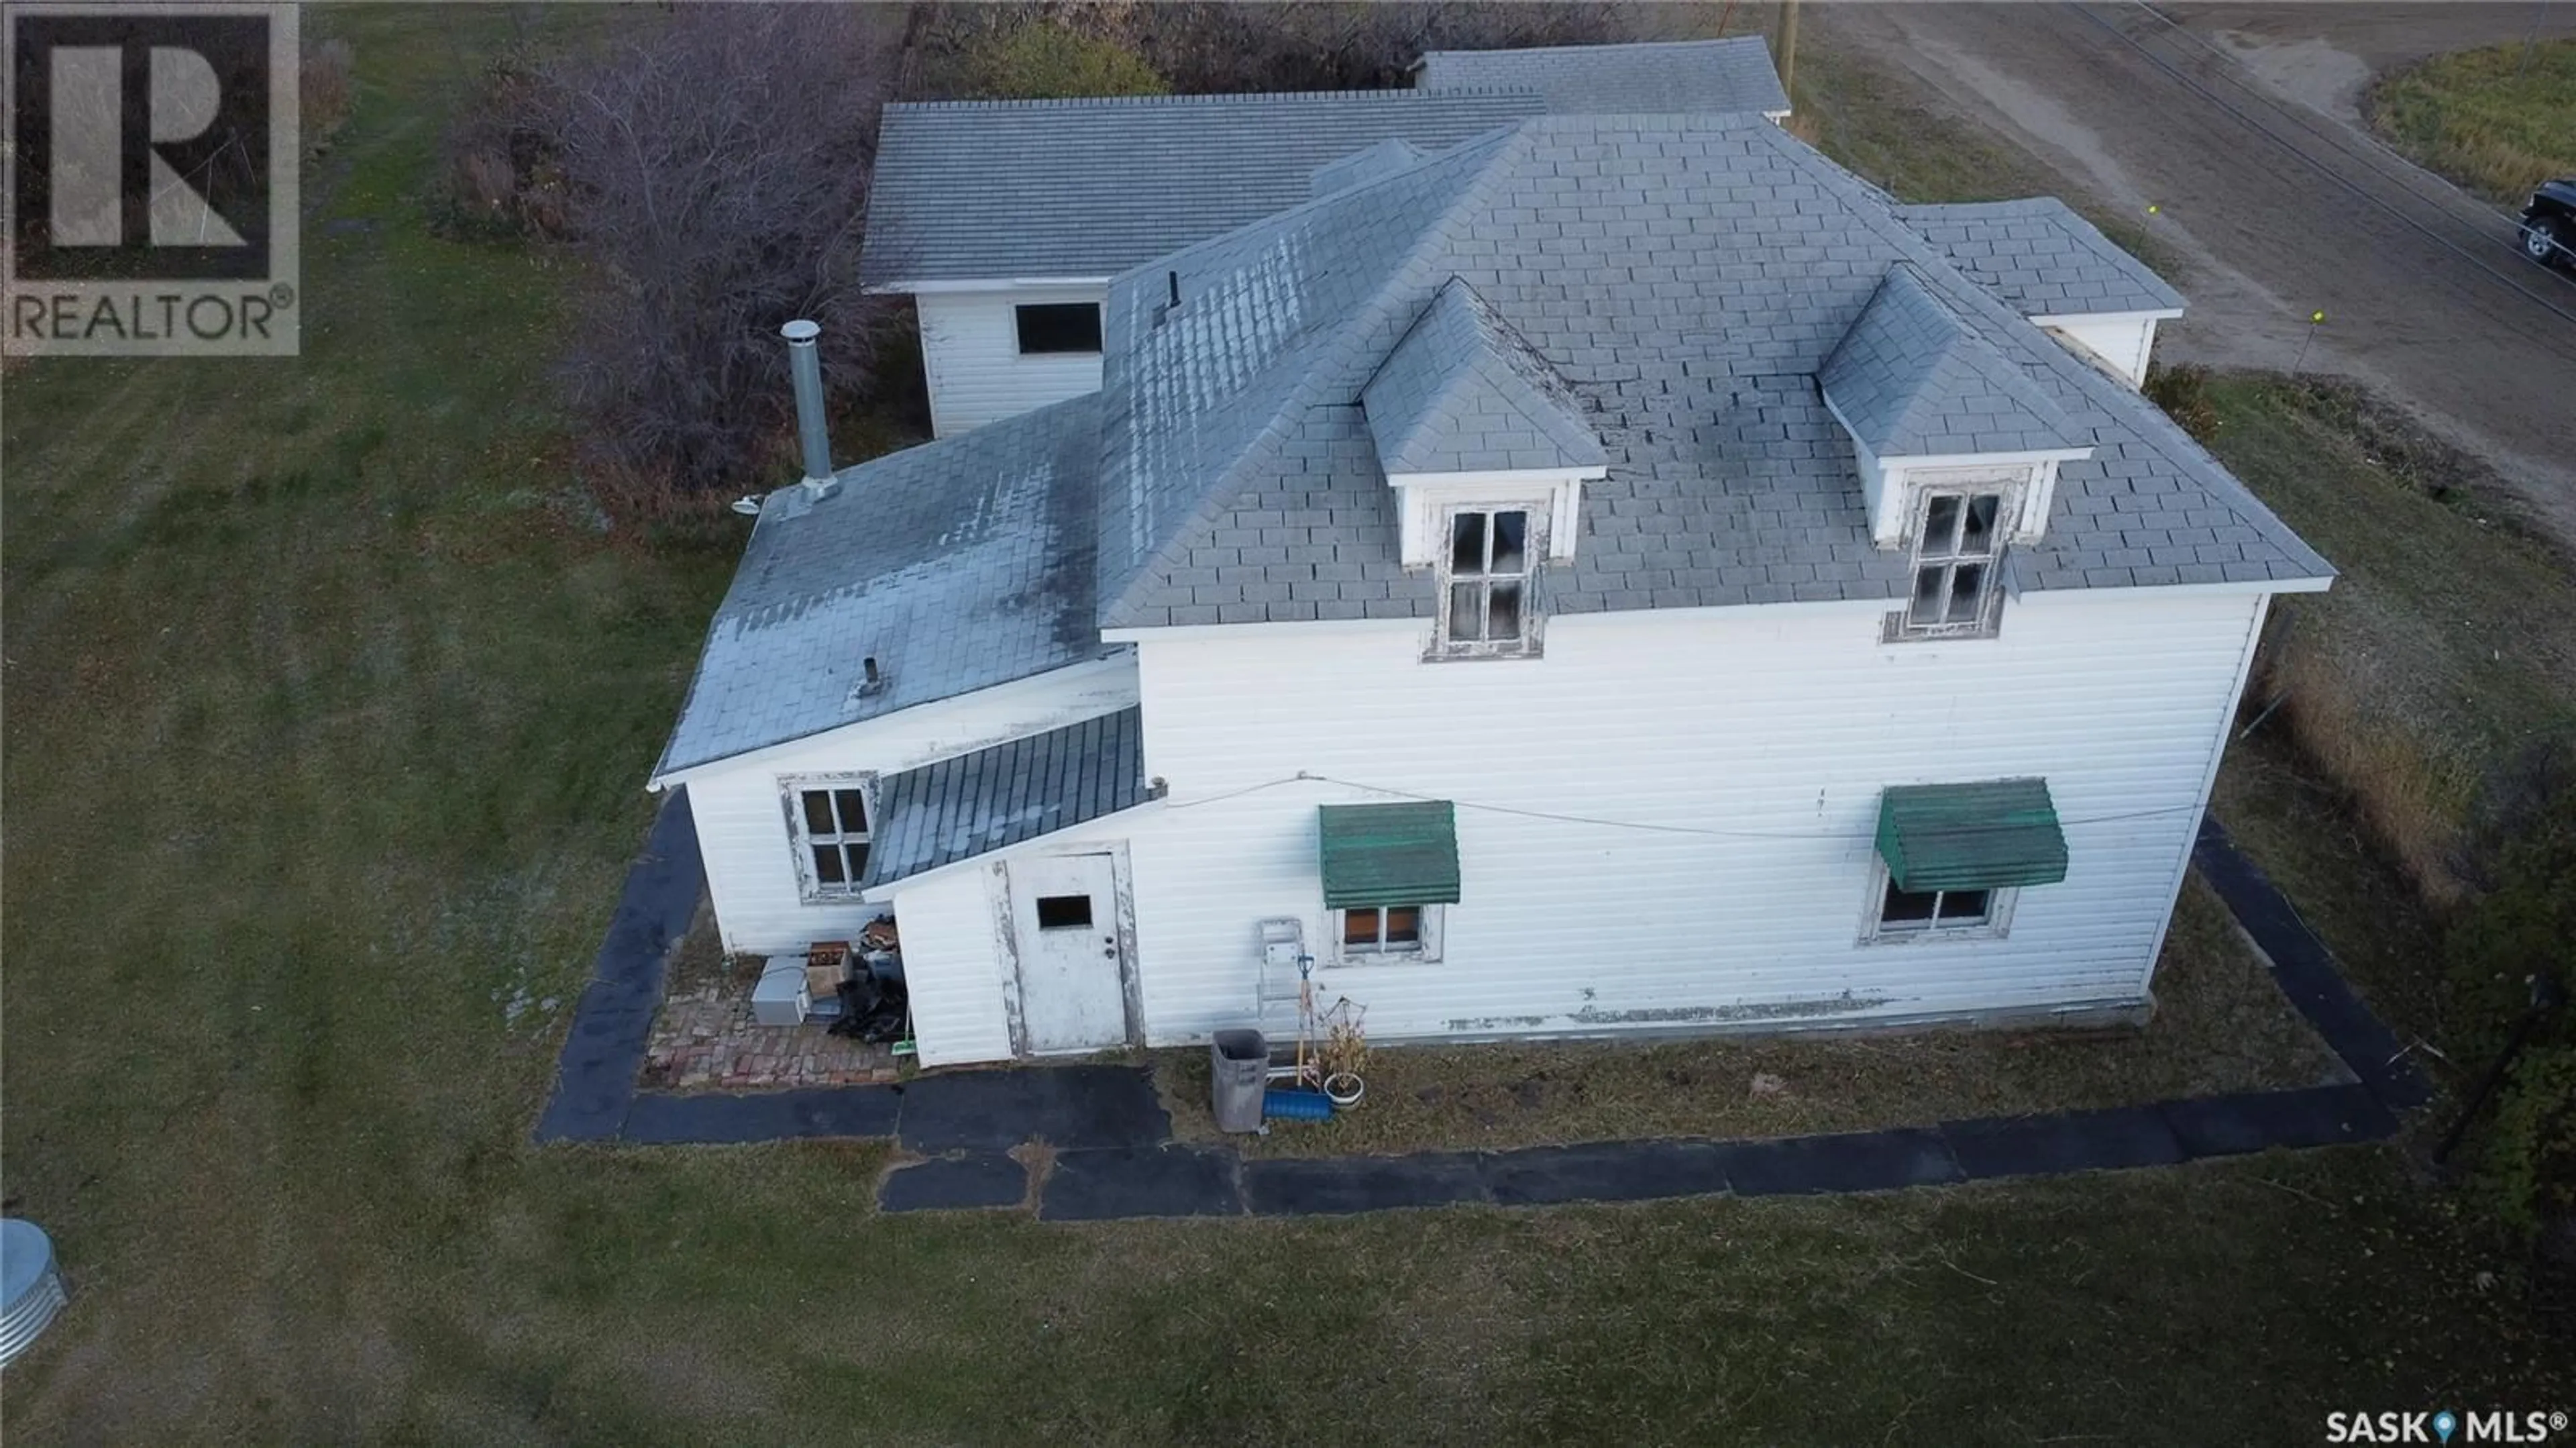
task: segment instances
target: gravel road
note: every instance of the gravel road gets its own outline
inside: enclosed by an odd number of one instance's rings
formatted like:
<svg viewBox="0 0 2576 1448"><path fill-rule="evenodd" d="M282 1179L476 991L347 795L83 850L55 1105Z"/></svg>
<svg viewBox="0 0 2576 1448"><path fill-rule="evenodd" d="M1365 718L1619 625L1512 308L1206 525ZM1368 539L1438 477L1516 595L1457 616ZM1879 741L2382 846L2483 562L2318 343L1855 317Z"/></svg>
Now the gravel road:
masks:
<svg viewBox="0 0 2576 1448"><path fill-rule="evenodd" d="M2189 313L2160 336L2159 356L2221 365L2290 368L2321 309L2305 368L2352 375L2413 412L2430 429L2492 462L2561 540L2576 548L2576 278L2540 270L2514 253L2512 216L2401 162L2354 125L2366 80L2378 70L2451 49L2576 32L2576 5L2148 6L2128 0L2055 0L2039 4L1826 5L1810 10L1817 41L2012 137L2101 203L2134 217L2184 260Z"/></svg>

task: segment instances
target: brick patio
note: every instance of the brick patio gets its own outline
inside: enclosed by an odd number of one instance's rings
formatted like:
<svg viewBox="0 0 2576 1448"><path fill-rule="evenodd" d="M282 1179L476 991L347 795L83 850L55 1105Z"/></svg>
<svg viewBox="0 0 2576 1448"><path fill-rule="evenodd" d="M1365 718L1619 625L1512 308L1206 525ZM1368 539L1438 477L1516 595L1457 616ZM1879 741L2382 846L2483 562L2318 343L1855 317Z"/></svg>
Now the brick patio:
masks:
<svg viewBox="0 0 2576 1448"><path fill-rule="evenodd" d="M813 1021L794 1027L763 1026L753 1022L750 999L752 981L729 971L715 980L680 985L664 1000L649 1035L640 1082L655 1089L754 1089L877 1083L896 1080L896 1064L889 1047L828 1035L825 1022Z"/></svg>

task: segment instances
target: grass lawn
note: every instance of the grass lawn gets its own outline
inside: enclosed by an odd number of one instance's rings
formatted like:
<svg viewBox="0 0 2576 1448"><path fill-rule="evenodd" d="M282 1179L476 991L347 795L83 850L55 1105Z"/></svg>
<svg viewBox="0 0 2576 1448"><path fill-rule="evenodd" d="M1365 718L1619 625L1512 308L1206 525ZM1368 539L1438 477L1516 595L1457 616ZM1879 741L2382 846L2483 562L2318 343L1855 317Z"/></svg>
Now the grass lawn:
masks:
<svg viewBox="0 0 2576 1448"><path fill-rule="evenodd" d="M2378 132L2416 162L2494 200L2519 205L2541 180L2576 173L2576 39L2552 39L2528 46L2518 43L2452 53L2385 76L2370 91L2368 111Z"/></svg>
<svg viewBox="0 0 2576 1448"><path fill-rule="evenodd" d="M532 1149L528 1141L563 1019L512 1001L574 998L651 805L639 791L732 560L729 548L642 550L593 530L544 381L563 277L539 254L435 240L421 218L441 117L509 11L376 8L307 14L356 46L358 110L308 191L305 356L283 362L40 361L9 372L0 436L8 848L0 863L7 1207L53 1232L75 1292L71 1310L0 1382L0 1433L11 1442L759 1443L1200 1441L1249 1435L1353 1441L2058 1441L2237 1436L2311 1442L2332 1407L2570 1403L2572 1354L2535 1339L2522 1301L2391 1152L2361 1149L2158 1172L1868 1198L1055 1229L1017 1217L876 1220L869 1206L882 1148Z"/></svg>
<svg viewBox="0 0 2576 1448"><path fill-rule="evenodd" d="M2329 594L2284 599L2276 608L2258 697L2287 696L2280 717L2329 777L2356 795L2372 826L2438 899L2457 892L2446 854L2489 773L2540 739L2576 733L2576 564L2516 523L2512 506L2481 466L2418 433L2387 409L2346 387L2251 374L2215 379L2208 392L2219 421L2211 449L2342 572Z"/></svg>
<svg viewBox="0 0 2576 1448"><path fill-rule="evenodd" d="M1614 1042L1376 1049L1367 1065L1368 1096L1359 1109L1324 1123L1275 1122L1268 1136L1234 1138L1246 1155L1326 1155L1663 1136L1764 1137L2133 1104L2182 1096L2315 1084L2346 1075L2290 1005L2211 891L2195 879L2185 888L2156 978L2157 1016L2143 1029L2085 1033L1948 1031L1882 1035L1730 1036L1647 1044ZM1179 1136L1215 1139L1205 1049L1157 1053L1156 1077ZM1752 1091L1756 1075L1775 1078L1777 1091Z"/></svg>

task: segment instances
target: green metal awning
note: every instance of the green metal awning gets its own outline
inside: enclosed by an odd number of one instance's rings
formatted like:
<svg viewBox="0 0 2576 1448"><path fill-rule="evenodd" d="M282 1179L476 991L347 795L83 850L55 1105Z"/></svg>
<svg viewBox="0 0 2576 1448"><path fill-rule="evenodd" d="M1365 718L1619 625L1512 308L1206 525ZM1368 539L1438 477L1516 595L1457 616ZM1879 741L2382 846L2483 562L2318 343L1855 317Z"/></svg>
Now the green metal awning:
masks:
<svg viewBox="0 0 2576 1448"><path fill-rule="evenodd" d="M1883 792L1875 842L1898 888L1910 891L1989 889L2054 883L2063 880L2069 863L2066 843L2044 779L2026 778L1973 783L1891 787Z"/></svg>
<svg viewBox="0 0 2576 1448"><path fill-rule="evenodd" d="M1336 909L1457 902L1460 898L1460 879L1453 804L1441 801L1391 804L1319 807L1320 865L1326 908Z"/></svg>

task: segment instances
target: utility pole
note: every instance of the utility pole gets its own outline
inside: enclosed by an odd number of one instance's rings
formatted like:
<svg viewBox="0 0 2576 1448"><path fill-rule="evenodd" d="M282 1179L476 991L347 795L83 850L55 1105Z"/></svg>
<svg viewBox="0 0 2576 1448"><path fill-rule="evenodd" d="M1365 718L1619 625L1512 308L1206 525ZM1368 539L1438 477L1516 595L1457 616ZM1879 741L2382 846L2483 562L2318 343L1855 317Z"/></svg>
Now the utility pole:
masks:
<svg viewBox="0 0 2576 1448"><path fill-rule="evenodd" d="M1777 58L1784 94L1793 88L1798 26L1799 0L1781 0L1779 11Z"/></svg>

